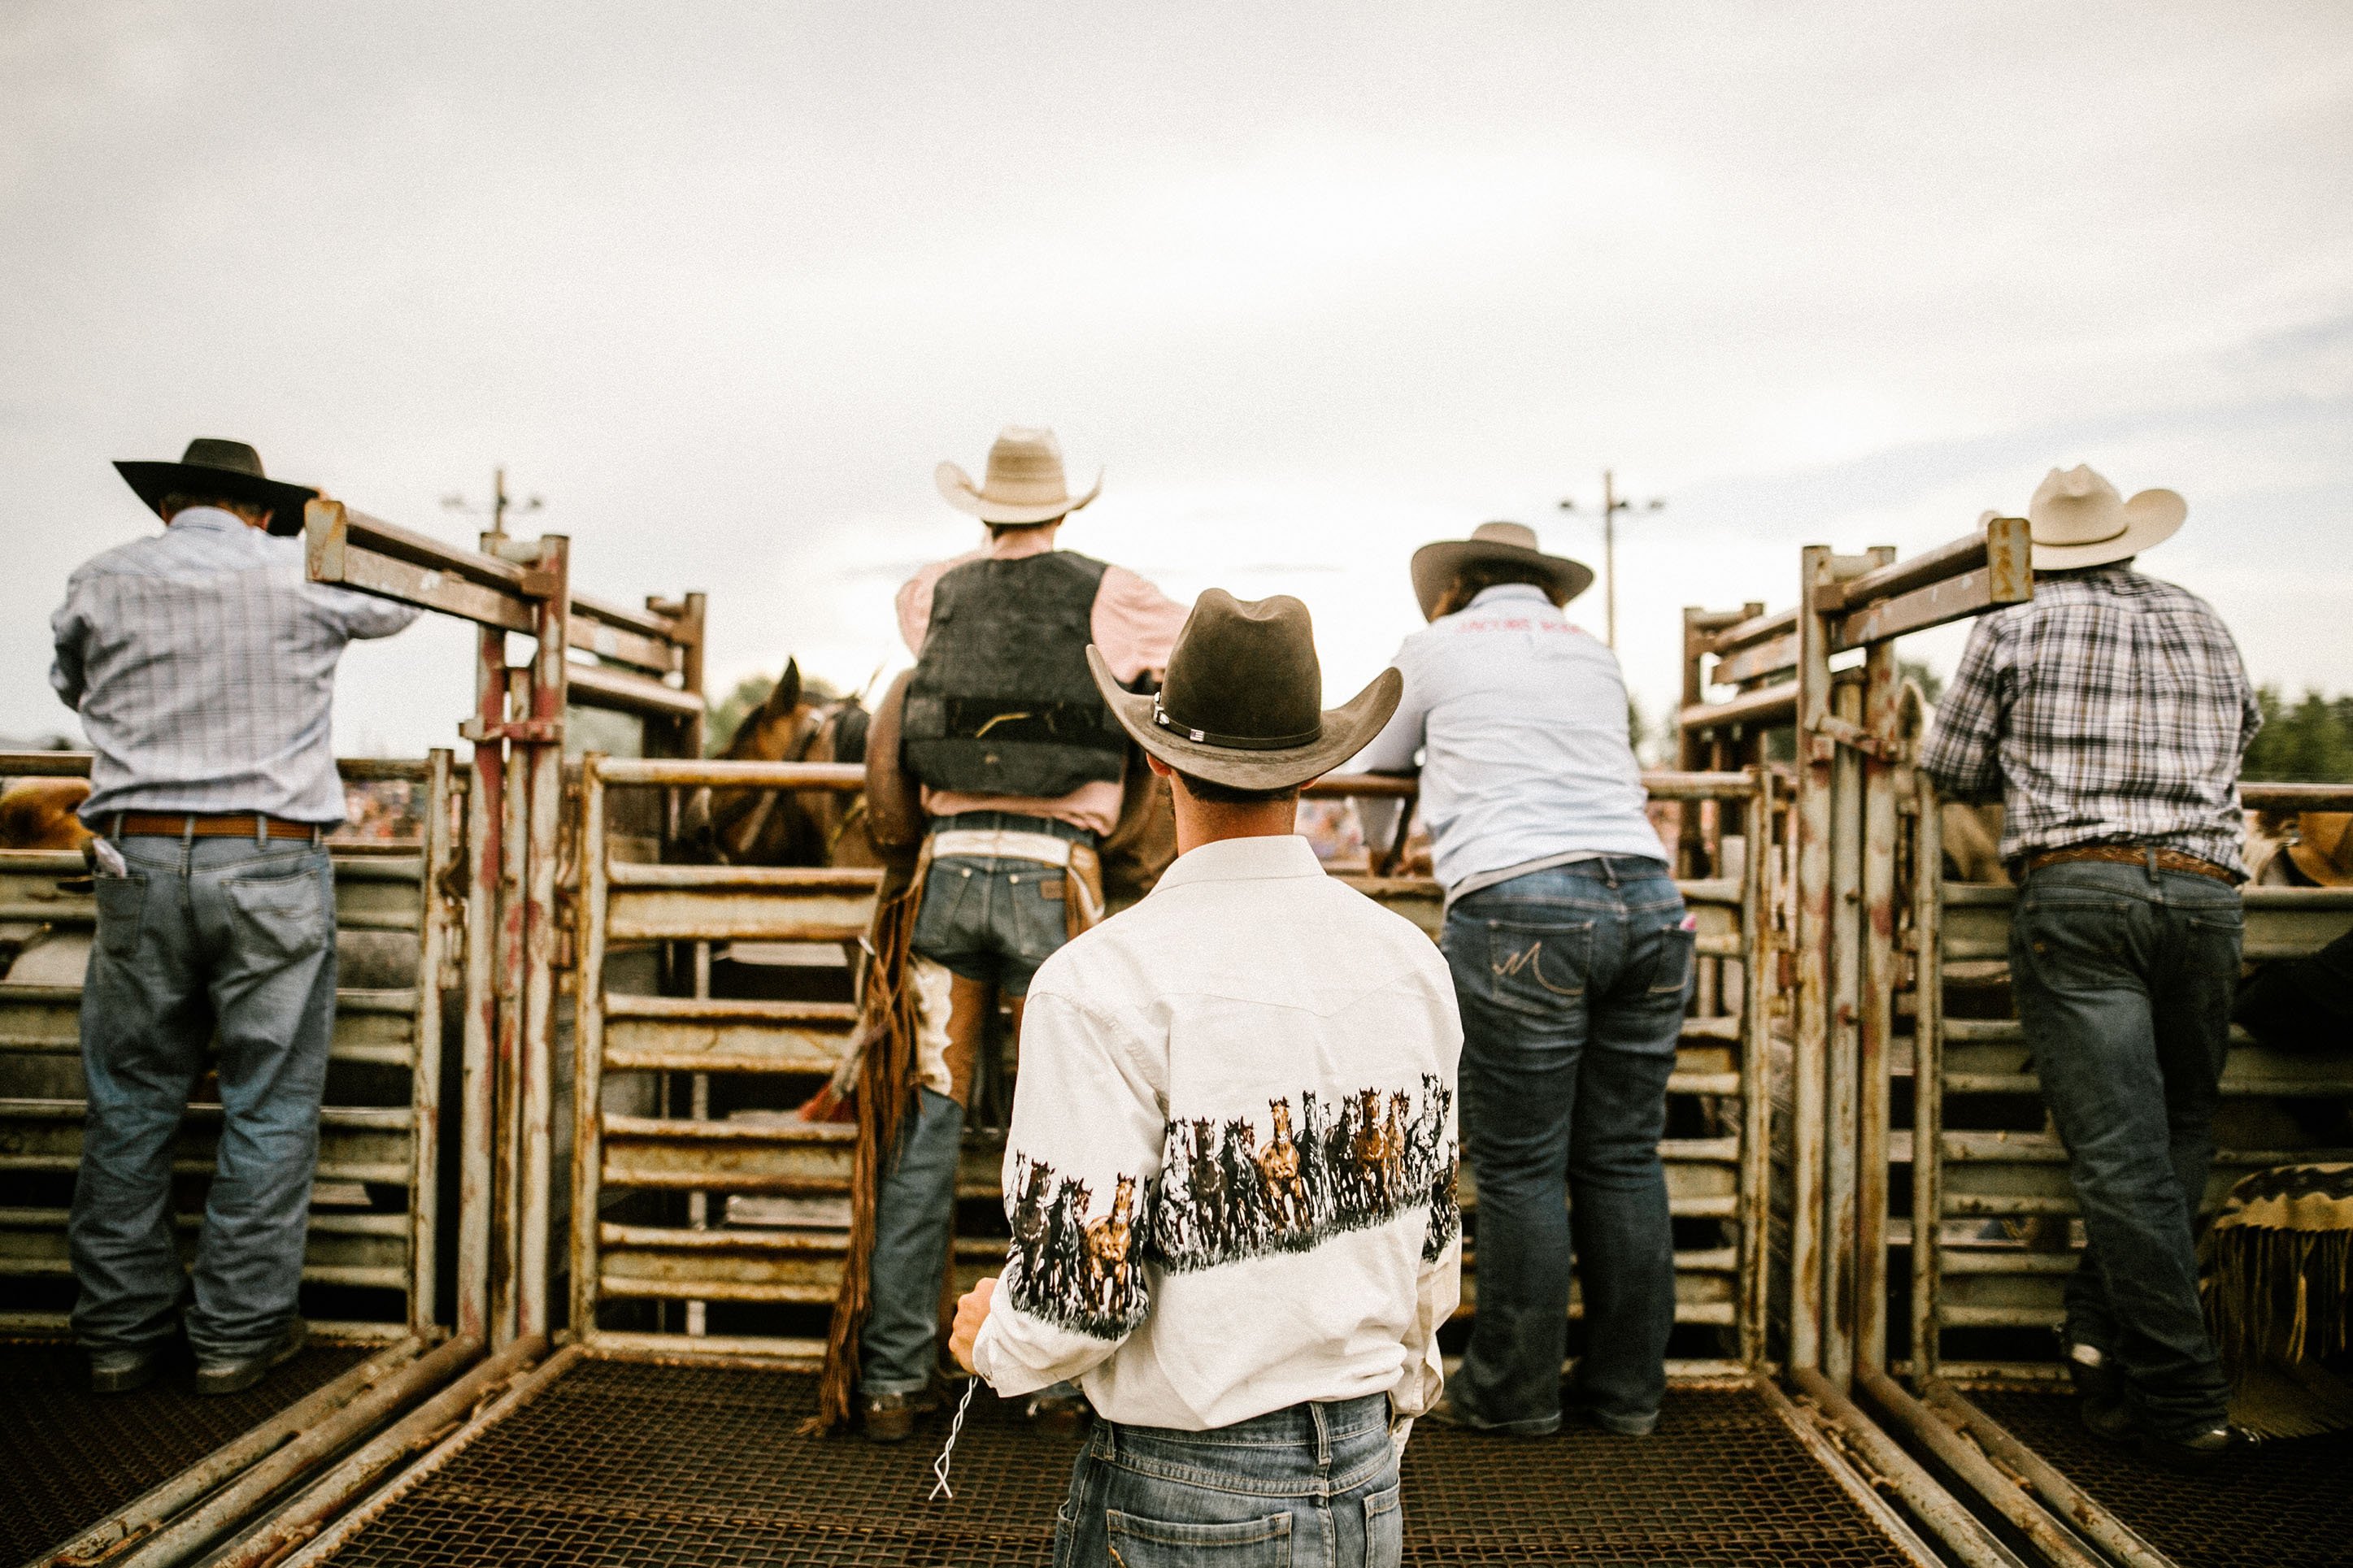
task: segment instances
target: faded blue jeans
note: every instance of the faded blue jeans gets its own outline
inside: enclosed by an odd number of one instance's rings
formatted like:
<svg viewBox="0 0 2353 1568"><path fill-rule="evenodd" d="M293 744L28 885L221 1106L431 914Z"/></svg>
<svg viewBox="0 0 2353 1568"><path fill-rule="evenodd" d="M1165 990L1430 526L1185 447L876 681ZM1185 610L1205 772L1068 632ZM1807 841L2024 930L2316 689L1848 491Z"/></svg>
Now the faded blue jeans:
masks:
<svg viewBox="0 0 2353 1568"><path fill-rule="evenodd" d="M1662 860L1609 856L1525 875L1459 899L1446 918L1441 944L1453 973L1465 1033L1460 1071L1462 1147L1474 1178L1478 1308L1464 1363L1449 1385L1452 1407L1471 1426L1519 1435L1557 1429L1572 1259L1582 1289L1588 1342L1571 1389L1573 1401L1598 1424L1630 1436L1654 1426L1665 1389L1664 1355L1675 1308L1674 1262L1668 1192L1657 1147L1692 976L1694 942L1683 901Z"/></svg>
<svg viewBox="0 0 2353 1568"><path fill-rule="evenodd" d="M1300 1404L1219 1429L1187 1431L1097 1421L1073 1468L1070 1494L1056 1514L1053 1568L1394 1568L1401 1562L1403 1525L1397 1456L1386 1394L1347 1401Z"/></svg>
<svg viewBox="0 0 2353 1568"><path fill-rule="evenodd" d="M861 1334L861 1389L869 1395L917 1392L928 1385L936 1364L939 1302L948 1258L958 1153L965 1108L948 1097L919 1087L902 1119L899 1147L883 1169L878 1189L868 1318ZM931 863L912 942L913 951L964 978L993 984L1005 997L1022 997L1037 967L1065 942L1064 870L1032 859L988 857L940 857ZM1071 825L1013 814L978 811L934 820L932 829L1007 829L1091 842L1092 836Z"/></svg>
<svg viewBox="0 0 2353 1568"><path fill-rule="evenodd" d="M2204 877L2106 862L2066 862L2032 872L2021 890L2010 941L2014 1000L2052 1119L2065 1147L2088 1241L2065 1293L2069 1341L2095 1347L2120 1367L2136 1412L2157 1435L2173 1438L2210 1429L2225 1417L2228 1386L2200 1308L2194 1238L2213 1151L2211 1130L2242 945L2242 904L2237 889Z"/></svg>
<svg viewBox="0 0 2353 1568"><path fill-rule="evenodd" d="M96 879L98 921L79 1017L89 1108L69 1225L70 1256L79 1291L71 1323L79 1342L91 1348L145 1346L169 1338L190 1277L184 1273L174 1228L172 1147L216 1026L222 1121L185 1324L188 1341L202 1358L236 1358L268 1348L291 1319L300 1283L335 997L336 961L332 872L326 850L297 842L132 837L118 841L130 874Z"/></svg>

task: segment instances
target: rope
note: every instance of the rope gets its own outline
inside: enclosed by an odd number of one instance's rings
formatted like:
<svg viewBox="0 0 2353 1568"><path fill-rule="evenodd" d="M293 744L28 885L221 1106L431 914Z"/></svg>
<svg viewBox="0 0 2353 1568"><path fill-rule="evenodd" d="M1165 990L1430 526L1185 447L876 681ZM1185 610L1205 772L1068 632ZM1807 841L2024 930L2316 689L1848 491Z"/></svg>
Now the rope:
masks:
<svg viewBox="0 0 2353 1568"><path fill-rule="evenodd" d="M979 1380L976 1375L966 1378L964 1391L952 1421L951 1427L941 1453L932 1468L937 1481L927 1500L954 1500L954 1494L949 1483L949 1474L953 1453Z"/></svg>

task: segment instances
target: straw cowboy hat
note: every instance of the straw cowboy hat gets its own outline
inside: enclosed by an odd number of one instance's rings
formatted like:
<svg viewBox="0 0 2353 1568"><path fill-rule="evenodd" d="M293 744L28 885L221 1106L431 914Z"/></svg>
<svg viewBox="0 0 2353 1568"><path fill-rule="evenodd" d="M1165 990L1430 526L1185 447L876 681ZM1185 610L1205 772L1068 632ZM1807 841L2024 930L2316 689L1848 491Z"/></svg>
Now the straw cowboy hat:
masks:
<svg viewBox="0 0 2353 1568"><path fill-rule="evenodd" d="M2298 815L2295 838L2284 849L2296 869L2316 885L2330 887L2353 887L2353 813L2308 812Z"/></svg>
<svg viewBox="0 0 2353 1568"><path fill-rule="evenodd" d="M1244 790L1281 790L1317 777L1362 750L1388 721L1402 696L1402 676L1388 668L1346 704L1337 710L1321 710L1321 671L1307 607L1296 598L1280 595L1261 601L1240 601L1222 589L1210 588L1196 603L1170 655L1163 689L1157 695L1131 694L1117 681L1098 647L1088 647L1089 665L1101 693L1121 724L1144 750L1188 775Z"/></svg>
<svg viewBox="0 0 2353 1568"><path fill-rule="evenodd" d="M268 505L272 510L268 532L290 536L302 532L305 503L321 493L315 489L267 479L256 448L242 442L198 437L189 443L180 462L118 461L114 466L143 502L160 514L161 500L175 493L217 497Z"/></svg>
<svg viewBox="0 0 2353 1568"><path fill-rule="evenodd" d="M985 482L976 488L965 471L954 462L942 462L934 474L939 489L950 504L991 523L1018 525L1048 522L1088 505L1101 491L1102 475L1085 494L1073 498L1068 493L1060 448L1050 428L1007 426L990 449Z"/></svg>
<svg viewBox="0 0 2353 1568"><path fill-rule="evenodd" d="M1533 567L1546 574L1548 588L1563 605L1579 595L1593 582L1594 573L1580 562L1540 552L1535 531L1521 523L1493 521L1476 527L1468 540L1436 542L1420 547L1412 557L1410 570L1415 591L1425 619L1435 619L1436 607L1459 569L1476 563L1493 562Z"/></svg>
<svg viewBox="0 0 2353 1568"><path fill-rule="evenodd" d="M2124 560L2172 536L2186 519L2187 503L2177 492L2160 489L2143 490L2126 501L2112 484L2088 466L2052 470L2035 492L2028 509L2034 570L2063 571L2091 567Z"/></svg>

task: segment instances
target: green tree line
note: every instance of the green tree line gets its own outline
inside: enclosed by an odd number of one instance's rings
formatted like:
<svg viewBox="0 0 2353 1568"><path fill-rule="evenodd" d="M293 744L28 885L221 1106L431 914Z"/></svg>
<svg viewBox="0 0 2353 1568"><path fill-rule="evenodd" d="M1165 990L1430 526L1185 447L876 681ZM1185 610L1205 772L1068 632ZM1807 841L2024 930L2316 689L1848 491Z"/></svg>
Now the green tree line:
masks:
<svg viewBox="0 0 2353 1568"><path fill-rule="evenodd" d="M2278 782L2353 783L2353 695L2328 698L2310 689L2292 707L2276 686L2264 684L2256 692L2265 722L2246 753L2242 777L2252 780Z"/></svg>

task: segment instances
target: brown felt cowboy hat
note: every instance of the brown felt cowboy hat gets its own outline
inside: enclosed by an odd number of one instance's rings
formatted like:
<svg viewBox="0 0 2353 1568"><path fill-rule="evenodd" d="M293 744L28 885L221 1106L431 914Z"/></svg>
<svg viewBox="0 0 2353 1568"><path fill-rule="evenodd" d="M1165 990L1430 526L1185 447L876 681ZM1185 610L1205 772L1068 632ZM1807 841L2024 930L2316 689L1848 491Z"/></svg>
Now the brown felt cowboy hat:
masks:
<svg viewBox="0 0 2353 1568"><path fill-rule="evenodd" d="M1157 696L1129 693L1115 679L1098 647L1089 646L1088 659L1096 684L1120 723L1145 751L1186 774L1244 790L1280 790L1319 776L1362 750L1386 724L1402 697L1402 676L1392 667L1338 710L1321 710L1321 674L1308 607L1291 595L1241 602L1222 589L1211 588L1197 600L1169 658L1165 683Z"/></svg>
<svg viewBox="0 0 2353 1568"><path fill-rule="evenodd" d="M267 479L256 448L242 442L198 437L189 443L180 462L118 461L114 466L143 502L161 515L161 502L174 493L256 502L269 507L269 533L291 536L302 532L305 503L320 495L319 490Z"/></svg>
<svg viewBox="0 0 2353 1568"><path fill-rule="evenodd" d="M1073 497L1069 493L1060 448L1051 429L1008 426L991 447L984 482L977 486L957 464L944 461L938 466L934 480L948 503L994 524L1020 525L1048 522L1086 506L1101 492L1102 478L1084 495Z"/></svg>
<svg viewBox="0 0 2353 1568"><path fill-rule="evenodd" d="M1492 562L1533 568L1544 575L1546 586L1561 605L1574 599L1589 586L1595 575L1589 567L1571 559L1542 553L1534 530L1517 522L1493 521L1479 525L1466 540L1436 542L1420 547L1412 557L1410 569L1415 592L1426 619L1435 619L1437 606L1459 570L1473 563Z"/></svg>

